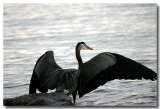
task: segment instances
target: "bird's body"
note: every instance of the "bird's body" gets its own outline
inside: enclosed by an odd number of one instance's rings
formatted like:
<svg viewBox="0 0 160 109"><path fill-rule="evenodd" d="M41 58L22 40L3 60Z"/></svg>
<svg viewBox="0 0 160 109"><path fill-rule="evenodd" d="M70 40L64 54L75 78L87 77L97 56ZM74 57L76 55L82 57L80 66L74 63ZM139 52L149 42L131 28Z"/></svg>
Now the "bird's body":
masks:
<svg viewBox="0 0 160 109"><path fill-rule="evenodd" d="M44 90L50 89L51 90L52 90L56 88L56 92L64 92L64 93L69 95L73 93L76 89L75 89L77 86L77 79L76 81L77 75L77 69L70 68L72 69L61 69L57 70L49 75L46 79L41 85L40 88ZM67 92L68 89L68 94Z"/></svg>
<svg viewBox="0 0 160 109"><path fill-rule="evenodd" d="M79 42L81 43L78 43L75 50L76 52L76 56L78 63L78 70L76 69L63 69L59 66L56 63L53 56L53 52L52 51L46 52L46 54L42 56L41 56L37 62L33 71L33 72L30 84L30 93L35 92L36 87L39 91L43 92L47 92L49 90L47 89L52 89L56 88L57 92L62 92L68 94L72 94L73 96L74 103L75 103L76 95L78 91L79 97L81 97L86 94L93 90L94 90L101 85L103 85L108 81L110 81L116 79L142 79L142 78L146 79L155 80L157 79L157 75L154 71L139 63L133 60L118 54L114 53L107 52L101 53L94 57L90 60L84 64L79 51L82 49L86 49L93 50L91 47L87 46L84 42ZM49 55L47 55L48 52Z"/></svg>

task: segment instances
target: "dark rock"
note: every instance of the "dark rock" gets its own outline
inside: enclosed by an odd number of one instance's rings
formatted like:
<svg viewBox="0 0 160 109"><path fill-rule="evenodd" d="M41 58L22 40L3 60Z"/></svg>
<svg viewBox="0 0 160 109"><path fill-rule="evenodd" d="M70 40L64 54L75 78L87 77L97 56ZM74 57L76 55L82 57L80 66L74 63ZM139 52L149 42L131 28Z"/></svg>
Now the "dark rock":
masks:
<svg viewBox="0 0 160 109"><path fill-rule="evenodd" d="M51 93L43 93L33 94L25 95L13 98L6 99L2 100L4 101L4 106L73 106L72 99L68 96L62 93L53 92Z"/></svg>

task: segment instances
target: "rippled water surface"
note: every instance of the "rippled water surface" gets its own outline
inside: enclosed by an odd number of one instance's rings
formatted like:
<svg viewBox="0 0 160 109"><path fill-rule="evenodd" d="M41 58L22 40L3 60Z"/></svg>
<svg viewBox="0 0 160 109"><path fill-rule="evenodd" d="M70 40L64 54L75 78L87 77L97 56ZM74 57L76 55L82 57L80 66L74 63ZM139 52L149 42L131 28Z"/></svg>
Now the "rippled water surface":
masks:
<svg viewBox="0 0 160 109"><path fill-rule="evenodd" d="M83 41L94 49L93 51L82 51L81 53L84 63L100 52L113 52L121 54L137 61L157 72L157 23L157 8L156 4L4 4L4 37L3 35L4 49L3 53L4 59L4 70L3 74L4 90L4 98L8 98L28 94L29 83L33 68L38 58L47 50L53 50L55 55L56 62L63 68L77 68L78 66L75 56L75 46L78 42ZM109 82L81 98L77 98L77 106L157 106L157 81L141 80L115 80Z"/></svg>

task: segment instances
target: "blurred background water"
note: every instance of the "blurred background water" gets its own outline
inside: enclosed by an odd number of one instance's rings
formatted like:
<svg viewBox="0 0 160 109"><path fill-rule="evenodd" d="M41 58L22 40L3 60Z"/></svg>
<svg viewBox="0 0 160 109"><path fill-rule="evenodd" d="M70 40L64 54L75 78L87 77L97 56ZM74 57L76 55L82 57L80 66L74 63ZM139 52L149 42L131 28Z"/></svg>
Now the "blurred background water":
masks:
<svg viewBox="0 0 160 109"><path fill-rule="evenodd" d="M3 51L4 63L3 78L4 98L8 98L28 94L30 78L35 64L39 57L48 50L53 50L54 52L56 62L63 68L77 68L78 66L75 56L75 47L78 42L83 41L94 49L93 51L82 51L81 53L84 63L99 53L104 52L113 52L121 54L137 61L157 72L157 8L156 4L4 4L4 15L3 20L4 30L3 43L4 47ZM109 82L81 98L77 98L77 106L157 106L157 81L142 80L115 80Z"/></svg>

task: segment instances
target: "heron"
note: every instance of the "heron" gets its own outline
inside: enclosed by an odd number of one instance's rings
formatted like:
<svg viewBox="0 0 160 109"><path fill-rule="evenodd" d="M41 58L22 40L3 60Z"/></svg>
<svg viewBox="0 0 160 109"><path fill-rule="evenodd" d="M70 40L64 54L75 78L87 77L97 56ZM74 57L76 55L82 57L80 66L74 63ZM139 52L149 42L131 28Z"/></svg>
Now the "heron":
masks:
<svg viewBox="0 0 160 109"><path fill-rule="evenodd" d="M116 79L131 79L133 80L138 79L143 80L141 79L157 80L157 73L155 72L151 69L134 60L131 59L116 53L107 52L103 52L97 55L90 60L84 63L81 57L80 51L83 50L93 50L93 49L83 42L78 42L78 43L75 50L76 54L76 58L78 62L78 69L63 69L58 65L56 63L54 59L53 52L54 51L49 51L43 56L39 58L34 68L30 84L30 93L35 92L35 89L37 89L41 92L47 92L48 89L52 89L56 88L57 93L58 92L62 92L68 94L68 95L72 93L74 105L75 104L77 92L78 92L79 98L84 96L86 94L94 90L98 87L105 84L107 82ZM47 55L48 52L51 55ZM59 76L59 75L63 75L64 76Z"/></svg>

